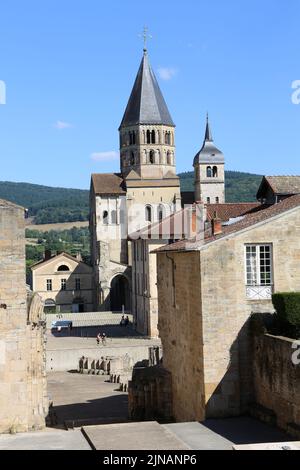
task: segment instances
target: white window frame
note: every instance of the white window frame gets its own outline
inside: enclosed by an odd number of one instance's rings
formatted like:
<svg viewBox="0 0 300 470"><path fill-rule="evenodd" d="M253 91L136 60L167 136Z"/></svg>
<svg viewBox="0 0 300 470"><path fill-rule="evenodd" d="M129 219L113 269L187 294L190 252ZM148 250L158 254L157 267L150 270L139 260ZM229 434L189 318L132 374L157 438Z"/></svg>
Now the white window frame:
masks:
<svg viewBox="0 0 300 470"><path fill-rule="evenodd" d="M47 279L46 282L46 288L47 292L49 292L53 290L52 283L52 279Z"/></svg>
<svg viewBox="0 0 300 470"><path fill-rule="evenodd" d="M273 271L274 267L273 260L273 247L271 243L260 243L256 244L245 244L244 252L245 276L246 293L246 297L251 300L270 300L273 292L273 286L274 282ZM270 251L270 280L267 284L262 282L261 275L261 255L260 251L261 247L269 247ZM255 248L255 281L254 283L248 283L248 274L247 267L248 269L247 256L247 248Z"/></svg>

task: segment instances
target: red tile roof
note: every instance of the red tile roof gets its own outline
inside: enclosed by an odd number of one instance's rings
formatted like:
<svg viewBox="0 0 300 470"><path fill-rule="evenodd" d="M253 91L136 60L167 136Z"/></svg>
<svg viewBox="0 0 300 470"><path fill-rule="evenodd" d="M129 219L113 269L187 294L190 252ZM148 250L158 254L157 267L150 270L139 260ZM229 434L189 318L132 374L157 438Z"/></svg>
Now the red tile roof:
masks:
<svg viewBox="0 0 300 470"><path fill-rule="evenodd" d="M206 204L207 212L207 219L210 220L214 218L218 218L222 221L228 221L229 219L238 217L255 211L261 209L261 204L257 202L253 203L235 203L213 204Z"/></svg>
<svg viewBox="0 0 300 470"><path fill-rule="evenodd" d="M257 224L268 220L300 206L300 194L285 199L276 204L267 207L265 206L255 212L247 214L240 220L227 226L223 226L223 231L220 235L206 237L204 241L204 245L211 242L239 232L249 227L255 226ZM181 240L170 245L159 248L156 252L171 251L183 251L196 250L203 245L203 242L194 239L188 240Z"/></svg>

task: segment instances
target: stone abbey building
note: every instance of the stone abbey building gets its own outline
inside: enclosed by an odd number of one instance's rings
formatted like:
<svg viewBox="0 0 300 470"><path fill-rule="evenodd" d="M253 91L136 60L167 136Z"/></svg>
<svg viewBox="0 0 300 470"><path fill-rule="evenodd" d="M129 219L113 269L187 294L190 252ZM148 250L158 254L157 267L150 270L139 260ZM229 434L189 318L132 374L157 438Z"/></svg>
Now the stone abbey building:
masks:
<svg viewBox="0 0 300 470"><path fill-rule="evenodd" d="M128 234L150 223L157 221L181 209L181 199L179 179L176 174L175 145L175 126L149 62L147 50L145 50L130 97L119 129L120 141L120 174L92 174L90 200L91 213L90 224L95 284L95 308L102 310L121 310L123 306L126 310L132 308L130 292L136 288L131 281L131 255L130 244L127 240Z"/></svg>
<svg viewBox="0 0 300 470"><path fill-rule="evenodd" d="M134 233L148 225L159 222L181 210L185 203L201 199L208 203L224 203L224 156L214 145L208 119L203 146L194 159L195 179L195 192L181 194L179 178L176 174L175 126L149 61L147 50L145 48L136 79L119 129L120 145L120 173L93 174L91 179L90 200L90 222L92 262L94 270L94 309L99 310L130 310L135 314L139 303L139 309L150 291L149 278L135 274L131 269L133 257L146 259L147 254L131 253L135 245L128 240L128 235Z"/></svg>

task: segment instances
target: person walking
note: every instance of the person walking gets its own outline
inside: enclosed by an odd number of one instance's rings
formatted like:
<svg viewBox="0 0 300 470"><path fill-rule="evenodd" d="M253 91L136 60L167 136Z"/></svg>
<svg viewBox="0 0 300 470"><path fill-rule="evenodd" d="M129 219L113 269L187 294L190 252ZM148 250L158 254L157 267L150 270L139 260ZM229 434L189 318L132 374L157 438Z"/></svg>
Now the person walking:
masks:
<svg viewBox="0 0 300 470"><path fill-rule="evenodd" d="M100 343L100 339L101 341L102 337L100 333L100 331L97 335L96 339L97 343L98 346Z"/></svg>
<svg viewBox="0 0 300 470"><path fill-rule="evenodd" d="M106 340L107 338L105 333L103 333L101 338L102 340L102 345L105 346L106 346Z"/></svg>

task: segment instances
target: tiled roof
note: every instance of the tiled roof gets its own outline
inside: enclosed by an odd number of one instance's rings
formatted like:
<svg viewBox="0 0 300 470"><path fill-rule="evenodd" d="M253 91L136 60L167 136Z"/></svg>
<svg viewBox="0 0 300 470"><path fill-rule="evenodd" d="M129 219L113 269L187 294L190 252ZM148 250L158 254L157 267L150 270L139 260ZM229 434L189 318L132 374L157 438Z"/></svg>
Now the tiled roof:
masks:
<svg viewBox="0 0 300 470"><path fill-rule="evenodd" d="M261 203L225 203L223 204L206 204L207 212L207 219L210 220L214 218L219 218L222 222L227 221L232 218L238 217L261 209Z"/></svg>
<svg viewBox="0 0 300 470"><path fill-rule="evenodd" d="M121 175L117 173L105 173L103 174L92 174L92 183L95 194L125 194L126 191L123 179Z"/></svg>
<svg viewBox="0 0 300 470"><path fill-rule="evenodd" d="M262 206L261 210L257 210L256 212L246 214L242 220L237 221L237 222L227 226L223 226L223 230L221 234L214 236L210 236L204 240L204 244L207 244L211 242L239 232L245 229L284 213L300 206L300 194L298 194L285 199L274 205L266 207L267 206ZM198 241L194 240L181 240L171 245L165 246L155 251L175 251L196 250L203 245L203 241Z"/></svg>
<svg viewBox="0 0 300 470"><path fill-rule="evenodd" d="M268 185L269 185L274 193L277 194L287 195L298 194L300 193L300 176L295 175L293 176L265 176L262 181L259 189L257 195L258 198L262 196L263 189Z"/></svg>

